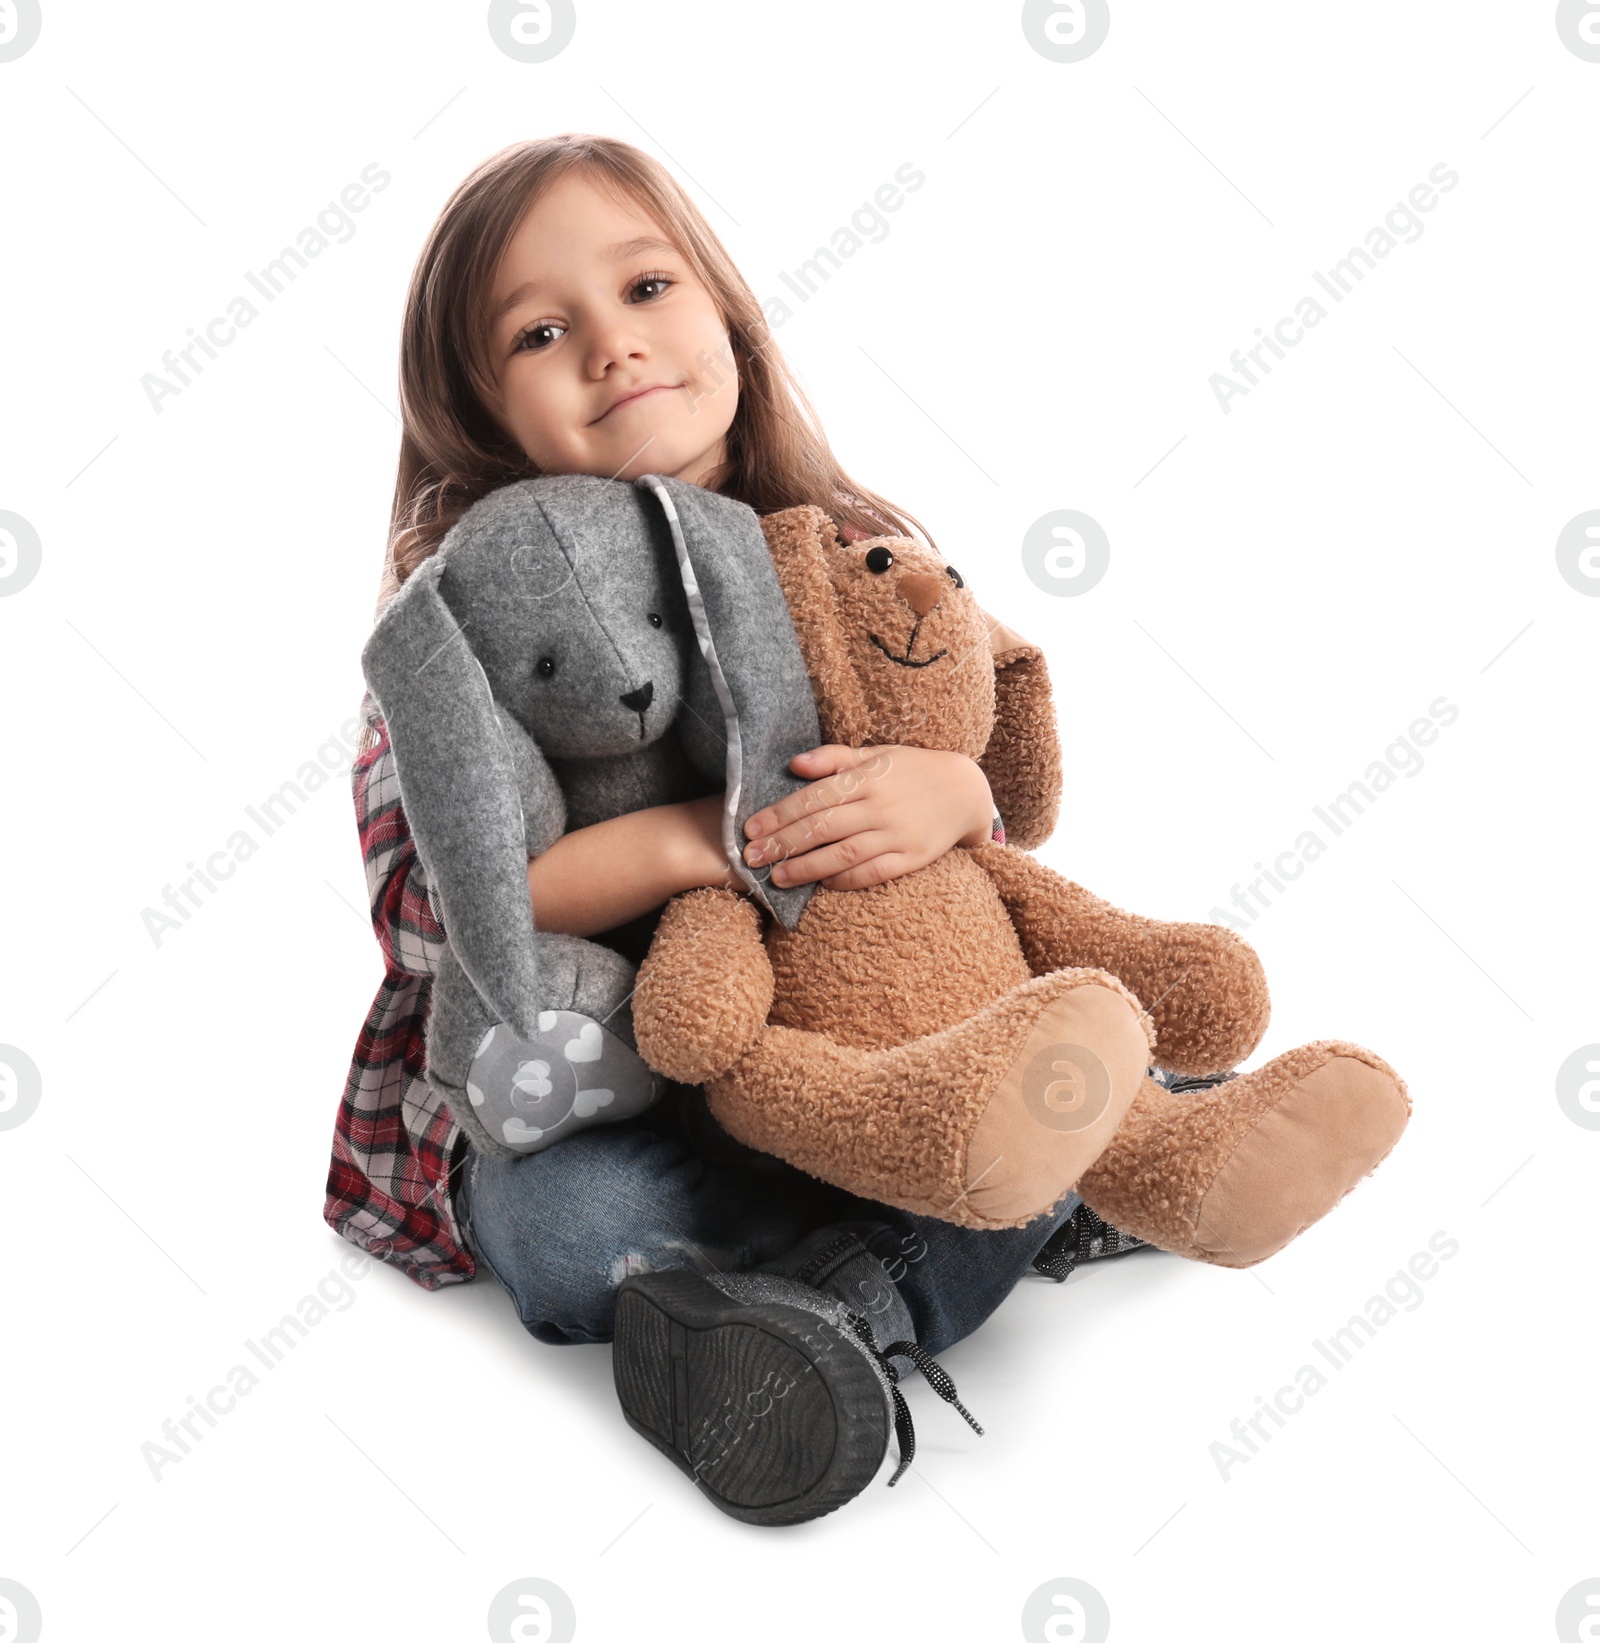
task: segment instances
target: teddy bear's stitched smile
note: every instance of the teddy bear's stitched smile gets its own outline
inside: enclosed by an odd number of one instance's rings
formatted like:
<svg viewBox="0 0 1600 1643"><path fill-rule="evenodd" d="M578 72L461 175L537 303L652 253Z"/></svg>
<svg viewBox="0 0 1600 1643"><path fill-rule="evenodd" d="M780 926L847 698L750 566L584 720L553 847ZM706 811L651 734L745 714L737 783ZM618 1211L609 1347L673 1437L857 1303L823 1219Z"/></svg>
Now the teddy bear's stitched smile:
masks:
<svg viewBox="0 0 1600 1643"><path fill-rule="evenodd" d="M902 666L918 668L927 666L949 653L945 648L926 659L919 661L911 659L908 655L904 657L895 655L876 635L869 633L868 638L891 660ZM912 642L914 642L915 632L913 632Z"/></svg>

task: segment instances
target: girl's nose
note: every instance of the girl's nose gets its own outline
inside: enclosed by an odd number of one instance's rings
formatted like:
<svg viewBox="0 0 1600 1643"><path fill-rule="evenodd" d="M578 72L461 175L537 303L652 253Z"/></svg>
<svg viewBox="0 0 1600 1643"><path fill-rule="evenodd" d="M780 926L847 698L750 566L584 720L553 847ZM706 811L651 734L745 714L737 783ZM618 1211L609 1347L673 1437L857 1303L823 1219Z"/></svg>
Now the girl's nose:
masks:
<svg viewBox="0 0 1600 1643"><path fill-rule="evenodd" d="M898 596L912 608L919 618L927 615L938 603L947 584L935 575L923 573L902 575L895 586Z"/></svg>
<svg viewBox="0 0 1600 1643"><path fill-rule="evenodd" d="M593 381L601 381L609 368L631 360L637 362L647 358L648 350L642 338L626 319L618 317L609 319L603 318L594 322L588 350L588 374Z"/></svg>

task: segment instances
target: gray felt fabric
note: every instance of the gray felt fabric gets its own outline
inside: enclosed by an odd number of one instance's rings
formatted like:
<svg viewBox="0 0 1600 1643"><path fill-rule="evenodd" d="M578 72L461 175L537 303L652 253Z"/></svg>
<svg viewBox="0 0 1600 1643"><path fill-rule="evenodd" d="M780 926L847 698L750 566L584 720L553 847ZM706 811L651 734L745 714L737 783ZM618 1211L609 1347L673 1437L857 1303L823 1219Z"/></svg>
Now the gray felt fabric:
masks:
<svg viewBox="0 0 1600 1643"><path fill-rule="evenodd" d="M667 521L698 642L698 655L691 658L688 723L701 730L720 719L726 726L724 848L729 860L759 902L791 930L796 926L815 885L779 887L764 872L754 875L742 861L745 820L805 784L788 769L789 759L820 744L821 732L813 692L777 574L754 512L740 503L679 480L647 475L635 482L657 496Z"/></svg>
<svg viewBox="0 0 1600 1643"><path fill-rule="evenodd" d="M744 505L676 479L647 475L635 484L572 474L516 482L475 503L383 611L363 652L363 670L388 726L404 808L420 856L437 888L449 947L430 1013L427 1062L473 1142L507 1151L535 1151L553 1136L510 1147L482 1125L464 1091L475 1050L495 1023L507 1023L519 1040L536 1041L540 1011L576 1010L619 1039L607 1057L636 1056L627 1006L632 968L590 942L596 962L574 961L573 937L540 936L527 890L526 861L568 830L642 808L725 790L724 840L729 860L761 903L792 929L815 886L773 887L742 863L743 823L751 813L804 785L787 760L821 741L820 724L792 622L755 513ZM622 1115L601 1105L591 1122Z"/></svg>
<svg viewBox="0 0 1600 1643"><path fill-rule="evenodd" d="M418 850L436 888L455 955L493 1016L531 1033L539 1005L533 917L527 892L525 839L531 822L546 845L565 829L564 803L552 776L543 803L530 819L523 811L512 747L480 663L439 590L448 563L441 554L418 569L383 613L362 654L366 678L381 707L395 754L404 807Z"/></svg>

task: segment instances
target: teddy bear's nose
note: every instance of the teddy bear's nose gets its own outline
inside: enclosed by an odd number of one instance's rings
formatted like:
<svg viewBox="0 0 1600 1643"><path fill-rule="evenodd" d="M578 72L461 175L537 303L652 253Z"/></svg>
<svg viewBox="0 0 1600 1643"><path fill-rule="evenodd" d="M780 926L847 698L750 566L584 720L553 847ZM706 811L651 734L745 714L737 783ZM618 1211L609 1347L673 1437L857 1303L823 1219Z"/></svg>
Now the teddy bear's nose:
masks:
<svg viewBox="0 0 1600 1643"><path fill-rule="evenodd" d="M644 685L621 695L620 700L624 706L633 711L642 712L649 706L653 696L653 681L647 681Z"/></svg>
<svg viewBox="0 0 1600 1643"><path fill-rule="evenodd" d="M939 602L947 582L935 575L919 573L904 575L897 581L896 590L899 597L915 611L919 618L927 615Z"/></svg>

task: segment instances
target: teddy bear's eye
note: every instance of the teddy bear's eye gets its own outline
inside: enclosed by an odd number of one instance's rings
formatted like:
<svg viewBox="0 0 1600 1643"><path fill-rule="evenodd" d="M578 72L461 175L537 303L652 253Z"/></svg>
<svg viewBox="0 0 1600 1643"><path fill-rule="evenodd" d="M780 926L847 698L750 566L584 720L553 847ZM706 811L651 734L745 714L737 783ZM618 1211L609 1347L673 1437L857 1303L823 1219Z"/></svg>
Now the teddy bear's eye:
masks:
<svg viewBox="0 0 1600 1643"><path fill-rule="evenodd" d="M535 672L542 677L551 677L555 670L555 662L547 656L540 659L536 665Z"/></svg>
<svg viewBox="0 0 1600 1643"><path fill-rule="evenodd" d="M964 587L964 581L962 577L955 567L946 565L945 570L957 588Z"/></svg>
<svg viewBox="0 0 1600 1643"><path fill-rule="evenodd" d="M884 573L892 566L894 559L892 552L884 546L876 546L868 551L864 561L866 568L875 575Z"/></svg>
<svg viewBox="0 0 1600 1643"><path fill-rule="evenodd" d="M662 626L662 617L656 613L649 613L647 618L651 625L658 628Z"/></svg>

